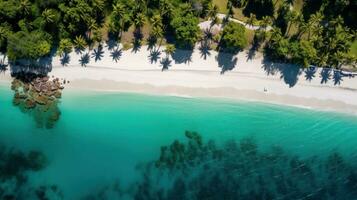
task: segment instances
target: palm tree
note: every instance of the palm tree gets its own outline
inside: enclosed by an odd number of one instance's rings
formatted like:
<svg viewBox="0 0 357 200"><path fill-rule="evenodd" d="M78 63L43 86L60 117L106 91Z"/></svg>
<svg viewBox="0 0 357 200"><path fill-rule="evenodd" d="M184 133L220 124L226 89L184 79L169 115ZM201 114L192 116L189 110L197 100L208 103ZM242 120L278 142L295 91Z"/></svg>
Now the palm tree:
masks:
<svg viewBox="0 0 357 200"><path fill-rule="evenodd" d="M167 18L170 18L172 14L173 10L173 8L169 0L159 0L159 9L161 16L163 16Z"/></svg>
<svg viewBox="0 0 357 200"><path fill-rule="evenodd" d="M153 28L154 27L161 27L163 26L162 21L162 16L161 18L160 14L155 14L150 20L150 22Z"/></svg>
<svg viewBox="0 0 357 200"><path fill-rule="evenodd" d="M294 11L289 11L286 16L285 15L287 22L288 20L288 27L286 33L286 35L288 35L290 31L292 25L295 24L299 23L301 21L302 17L302 15L301 15L297 12L293 10Z"/></svg>
<svg viewBox="0 0 357 200"><path fill-rule="evenodd" d="M233 9L233 5L231 1L228 1L227 6L228 12L227 13L226 20L228 21L230 17L233 17L234 13Z"/></svg>
<svg viewBox="0 0 357 200"><path fill-rule="evenodd" d="M301 24L300 22L299 29L298 38L300 39L304 33L306 33L311 28L311 24L308 22L302 22Z"/></svg>
<svg viewBox="0 0 357 200"><path fill-rule="evenodd" d="M256 20L256 15L251 13L250 16L247 21L246 24L252 26L255 24Z"/></svg>
<svg viewBox="0 0 357 200"><path fill-rule="evenodd" d="M164 51L166 55L166 56L168 59L170 55L171 57L176 50L175 46L171 44L168 44L165 49Z"/></svg>
<svg viewBox="0 0 357 200"><path fill-rule="evenodd" d="M98 29L96 21L92 18L90 18L87 22L88 31L87 33L88 39L91 39L92 33L94 30Z"/></svg>
<svg viewBox="0 0 357 200"><path fill-rule="evenodd" d="M7 39L8 35L8 30L4 27L0 26L0 51L4 50L5 46L6 48L6 43L5 43ZM5 52L3 55L3 60L5 60L6 56Z"/></svg>
<svg viewBox="0 0 357 200"><path fill-rule="evenodd" d="M102 11L104 10L105 5L105 1L103 0L91 0L92 6L93 7L97 10Z"/></svg>
<svg viewBox="0 0 357 200"><path fill-rule="evenodd" d="M296 0L284 0L284 3L290 6L294 6L293 5L295 1Z"/></svg>
<svg viewBox="0 0 357 200"><path fill-rule="evenodd" d="M138 32L141 32L141 27L143 27L143 24L144 26L146 20L146 16L142 13L138 13L135 18L134 20L134 24Z"/></svg>
<svg viewBox="0 0 357 200"><path fill-rule="evenodd" d="M73 46L71 40L66 38L65 39L61 39L59 43L58 51L59 55L68 54L71 52L73 47L71 46Z"/></svg>
<svg viewBox="0 0 357 200"><path fill-rule="evenodd" d="M50 24L48 23L53 23L55 19L55 15L53 10L51 9L46 9L42 12L42 16L46 22L46 23Z"/></svg>
<svg viewBox="0 0 357 200"><path fill-rule="evenodd" d="M93 31L93 35L92 37L93 41L99 43L99 45L102 41L103 35L101 29L96 29Z"/></svg>
<svg viewBox="0 0 357 200"><path fill-rule="evenodd" d="M30 14L31 6L31 2L28 0L21 0L20 3L19 7L22 13L26 15L29 15Z"/></svg>
<svg viewBox="0 0 357 200"><path fill-rule="evenodd" d="M80 51L83 51L85 48L87 44L86 41L83 36L79 35L81 36L76 36L74 42L73 42L76 49Z"/></svg>
<svg viewBox="0 0 357 200"><path fill-rule="evenodd" d="M152 32L151 33L156 39L160 39L159 45L158 47L159 49L162 43L163 37L163 31L161 27L160 26L156 26L152 28Z"/></svg>
<svg viewBox="0 0 357 200"><path fill-rule="evenodd" d="M268 26L272 23L272 20L270 16L263 16L262 21L261 19L261 24L260 24L263 29L264 27L264 30L266 30Z"/></svg>
<svg viewBox="0 0 357 200"><path fill-rule="evenodd" d="M211 31L211 28L215 25L219 23L219 19L217 16L213 18L211 22L209 31Z"/></svg>
<svg viewBox="0 0 357 200"><path fill-rule="evenodd" d="M0 26L0 44L7 39L8 31L6 28Z"/></svg>
<svg viewBox="0 0 357 200"><path fill-rule="evenodd" d="M310 39L311 32L315 33L316 34L320 33L321 31L321 21L323 20L323 16L321 12L317 12L317 13L311 15L308 21L308 25L311 27L308 29L308 39Z"/></svg>
<svg viewBox="0 0 357 200"><path fill-rule="evenodd" d="M208 17L212 20L217 17L217 16L219 9L217 5L210 4L208 10Z"/></svg>
<svg viewBox="0 0 357 200"><path fill-rule="evenodd" d="M124 25L126 21L126 12L124 4L120 3L118 3L113 7L112 18L112 25L115 30L119 33L119 37L121 37L124 27Z"/></svg>

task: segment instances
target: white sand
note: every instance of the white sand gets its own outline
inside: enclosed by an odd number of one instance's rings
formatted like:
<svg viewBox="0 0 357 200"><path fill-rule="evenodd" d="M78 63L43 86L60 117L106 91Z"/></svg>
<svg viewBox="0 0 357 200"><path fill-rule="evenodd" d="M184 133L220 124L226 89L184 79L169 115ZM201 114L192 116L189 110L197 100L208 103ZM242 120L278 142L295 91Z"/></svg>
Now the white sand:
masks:
<svg viewBox="0 0 357 200"><path fill-rule="evenodd" d="M102 59L96 62L91 56L90 63L84 68L79 63L81 56L74 52L70 54L70 63L66 66L62 66L59 57L54 58L52 72L48 75L63 78L70 81L65 90L75 89L79 92L83 90L116 91L146 93L153 94L198 97L214 97L239 99L274 103L345 112L357 114L357 78L342 77L340 84L334 84L333 71L331 71L330 79L325 83L321 84L321 68L316 72L314 77L310 82L305 79L306 72L289 65L278 65L278 69L269 72L269 76L265 69L261 55L257 55L253 60L247 60L247 52L242 52L232 58L228 55L218 56L217 52L210 52L206 59L202 57L199 50L195 49L189 62L175 62L173 59L169 70L163 71L159 59L157 63L150 63L148 47L143 47L136 53L124 50L118 62L113 61L109 50L105 50ZM228 66L230 61L236 57L237 61L234 69L221 73L222 69L219 67L218 60ZM9 72L0 74L0 81L10 81ZM179 50L174 58L181 57L188 54ZM160 58L166 57L162 52ZM292 81L296 77L296 81Z"/></svg>

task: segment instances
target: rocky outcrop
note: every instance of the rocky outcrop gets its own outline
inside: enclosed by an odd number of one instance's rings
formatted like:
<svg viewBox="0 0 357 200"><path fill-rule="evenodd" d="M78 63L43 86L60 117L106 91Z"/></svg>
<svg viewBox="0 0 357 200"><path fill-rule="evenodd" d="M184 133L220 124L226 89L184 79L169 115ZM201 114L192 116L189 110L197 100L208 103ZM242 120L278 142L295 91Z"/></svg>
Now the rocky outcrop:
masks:
<svg viewBox="0 0 357 200"><path fill-rule="evenodd" d="M11 88L15 92L13 101L14 105L19 106L23 112L33 113L38 126L51 128L54 124L60 117L60 112L57 105L58 101L61 97L65 82L57 78L45 76L39 77L35 75L22 75L24 74L14 77Z"/></svg>

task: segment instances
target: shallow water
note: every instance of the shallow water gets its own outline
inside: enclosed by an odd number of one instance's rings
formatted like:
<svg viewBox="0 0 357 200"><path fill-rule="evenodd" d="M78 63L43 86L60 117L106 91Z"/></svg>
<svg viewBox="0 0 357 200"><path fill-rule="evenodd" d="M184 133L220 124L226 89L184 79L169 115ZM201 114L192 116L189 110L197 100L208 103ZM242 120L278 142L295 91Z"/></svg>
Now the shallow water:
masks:
<svg viewBox="0 0 357 200"><path fill-rule="evenodd" d="M25 187L56 184L63 194L49 199L55 199L63 195L63 199L81 199L86 196L95 194L103 188L102 198L91 197L94 199L143 199L136 194L149 197L148 188L144 191L141 186L145 183L143 168L139 168L159 159L161 146L170 144L177 139L182 142L186 141L185 130L196 131L202 136L204 142L211 140L223 148L225 142L234 140L238 142L247 138L252 139L259 150L261 158L270 152L273 145L281 148L290 160L297 155L301 159L309 159L314 156L320 158L315 162L309 162L312 168L321 164L333 153L339 153L353 173L357 162L357 117L342 114L251 102L235 102L227 100L168 97L117 93L102 93L75 91L65 91L59 106L62 116L52 129L38 128L33 116L12 105L12 91L3 85L0 89L0 141L4 146L24 151L39 150L47 157L48 163L41 171L26 173L28 180ZM166 185L163 190L169 190L168 183L172 183L172 179L155 174L156 185ZM181 177L191 177L201 171L199 167L191 166L186 175ZM172 192L166 199L185 199L178 193ZM202 158L206 162L217 163L210 169L215 169L221 162L216 160L212 161ZM183 171L170 171L172 177L178 177ZM297 197L277 195L276 199L289 199ZM184 182L192 187L199 187L185 179ZM210 197L197 197L185 196L186 199L198 199ZM226 169L231 174L238 166ZM311 194L302 194L301 198L311 197ZM273 161L281 168L285 164ZM116 187L114 182L119 182L120 186ZM239 158L235 155L228 160ZM357 197L350 193L348 197ZM261 162L261 168L266 167ZM263 183L268 186L272 183ZM350 182L354 180L345 178ZM259 174L260 170L254 170Z"/></svg>

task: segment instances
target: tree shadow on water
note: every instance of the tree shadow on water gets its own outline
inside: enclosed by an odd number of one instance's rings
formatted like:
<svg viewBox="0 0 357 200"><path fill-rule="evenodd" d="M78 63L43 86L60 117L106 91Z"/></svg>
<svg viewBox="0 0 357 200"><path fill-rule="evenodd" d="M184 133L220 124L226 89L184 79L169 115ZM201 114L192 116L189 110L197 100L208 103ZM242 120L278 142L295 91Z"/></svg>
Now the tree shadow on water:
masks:
<svg viewBox="0 0 357 200"><path fill-rule="evenodd" d="M90 61L90 58L89 53L86 53L82 55L79 61L82 67L86 67L87 63L88 65Z"/></svg>
<svg viewBox="0 0 357 200"><path fill-rule="evenodd" d="M68 66L68 65L70 61L70 55L66 53L64 53L60 59L60 62L62 66Z"/></svg>
<svg viewBox="0 0 357 200"><path fill-rule="evenodd" d="M221 74L223 74L227 71L233 70L236 66L238 60L237 57L233 56L235 55L230 53L219 52L217 56L216 55L216 59L218 63L218 67L222 68L221 69Z"/></svg>
<svg viewBox="0 0 357 200"><path fill-rule="evenodd" d="M114 49L111 53L111 56L113 61L118 62L120 59L122 55L122 50L118 48Z"/></svg>
<svg viewBox="0 0 357 200"><path fill-rule="evenodd" d="M190 48L186 49L176 49L176 50L172 56L172 57L176 64L180 64L185 63L183 64L188 64L193 61L192 60L193 48Z"/></svg>
<svg viewBox="0 0 357 200"><path fill-rule="evenodd" d="M320 84L321 83L322 84L326 84L331 78L331 69L329 68L323 68L320 74L321 80Z"/></svg>
<svg viewBox="0 0 357 200"><path fill-rule="evenodd" d="M156 50L151 50L149 55L148 57L151 64L156 63L158 63L156 62L160 59L161 53L160 51L155 49Z"/></svg>
<svg viewBox="0 0 357 200"><path fill-rule="evenodd" d="M100 61L104 56L104 51L102 45L99 45L98 48L94 49L93 53L92 54L92 58L94 58L95 62Z"/></svg>

